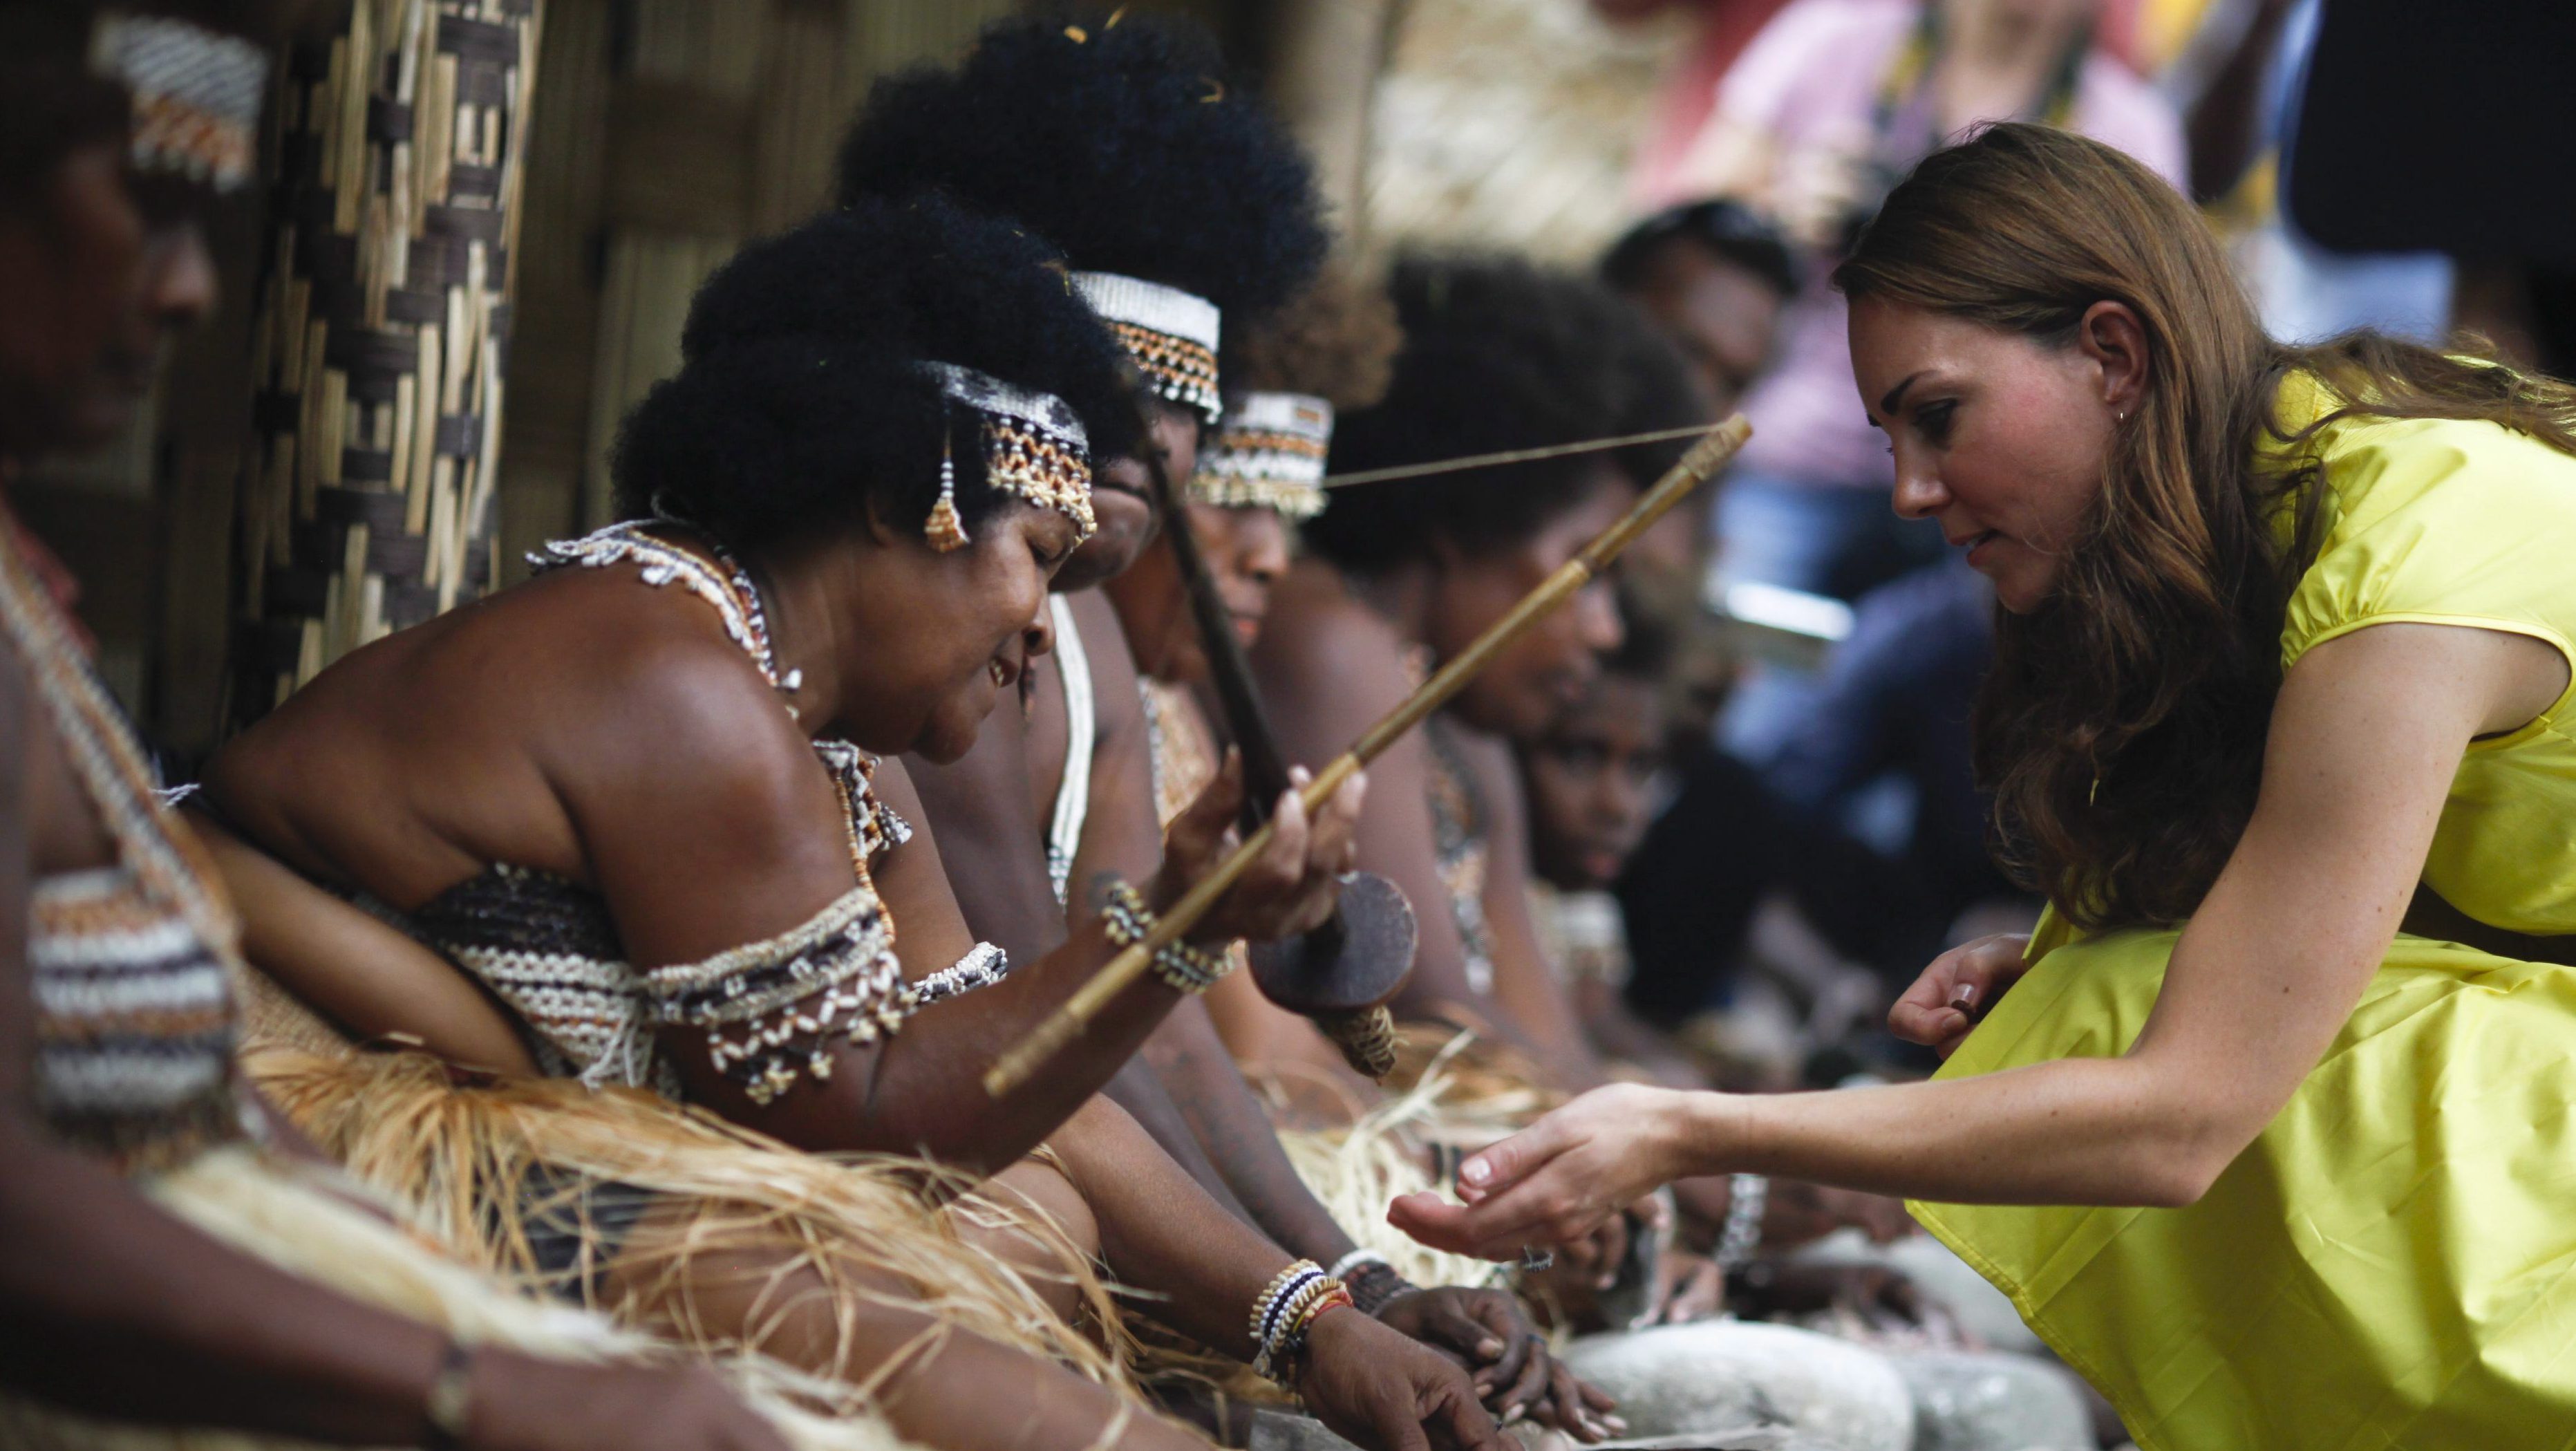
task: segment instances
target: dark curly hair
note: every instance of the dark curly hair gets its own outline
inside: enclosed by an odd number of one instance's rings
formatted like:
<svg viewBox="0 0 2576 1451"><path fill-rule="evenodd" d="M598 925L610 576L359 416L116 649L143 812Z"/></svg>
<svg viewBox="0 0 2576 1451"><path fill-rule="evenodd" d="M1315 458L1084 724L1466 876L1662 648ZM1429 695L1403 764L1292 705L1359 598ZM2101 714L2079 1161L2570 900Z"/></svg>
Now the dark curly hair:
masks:
<svg viewBox="0 0 2576 1451"><path fill-rule="evenodd" d="M878 82L843 145L837 172L840 201L941 189L976 207L1016 218L1057 245L1076 269L1125 274L1196 293L1220 307L1229 329L1286 301L1320 266L1329 242L1309 161L1290 135L1244 88L1226 77L1212 41L1196 27L1165 16L1014 18L988 28L961 67L911 69Z"/></svg>
<svg viewBox="0 0 2576 1451"><path fill-rule="evenodd" d="M611 464L619 517L677 516L737 548L857 522L871 504L897 524L918 527L936 498L943 443L955 465L959 511L970 527L1000 506L1003 497L985 483L975 415L948 407L919 362L950 362L1065 399L1082 419L1098 454L1132 449L1138 421L1136 396L1117 342L1070 288L1058 256L1028 233L933 197L844 208L747 247L701 286L685 324L681 373L657 385L624 421Z"/></svg>
<svg viewBox="0 0 2576 1451"><path fill-rule="evenodd" d="M1390 390L1380 405L1346 415L1336 427L1329 467L1339 473L1516 449L1537 448L1706 421L1706 411L1680 358L1627 303L1588 278L1510 258L1413 256L1397 262L1390 286L1405 337ZM1336 490L1330 507L1304 527L1307 544L1335 564L1378 573L1427 554L1436 538L1471 552L1503 548L1527 537L1572 503L1601 456L1580 454ZM1685 441L1620 449L1610 455L1623 474L1642 485L1687 447Z"/></svg>
<svg viewBox="0 0 2576 1451"><path fill-rule="evenodd" d="M1258 325L1227 331L1222 371L1227 392L1260 391L1301 393L1322 397L1339 412L1371 407L1383 399L1392 380L1394 360L1403 340L1393 304L1380 280L1363 278L1341 268L1330 268L1296 297Z"/></svg>

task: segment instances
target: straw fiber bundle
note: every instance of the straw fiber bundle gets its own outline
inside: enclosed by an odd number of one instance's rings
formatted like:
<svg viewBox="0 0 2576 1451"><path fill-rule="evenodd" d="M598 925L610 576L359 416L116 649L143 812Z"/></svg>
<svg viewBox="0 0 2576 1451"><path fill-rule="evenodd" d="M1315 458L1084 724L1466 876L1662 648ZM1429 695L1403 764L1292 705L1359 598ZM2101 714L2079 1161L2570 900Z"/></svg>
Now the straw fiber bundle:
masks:
<svg viewBox="0 0 2576 1451"><path fill-rule="evenodd" d="M347 650L472 597L494 578L491 532L512 269L541 0L349 0L346 20L326 43L299 44L288 63L279 113L278 184L253 343L255 436L241 485L245 634L237 657L236 714L254 718Z"/></svg>
<svg viewBox="0 0 2576 1451"><path fill-rule="evenodd" d="M161 1206L209 1234L288 1272L335 1287L354 1299L445 1328L460 1340L579 1361L668 1358L670 1349L583 1312L522 1298L363 1208L357 1186L327 1182L326 1171L275 1161L254 1148L236 1146L205 1154L181 1169L138 1182ZM755 1355L719 1358L718 1368L803 1451L902 1451L905 1445L848 1389ZM0 1393L0 1443L17 1451L278 1451L301 1442L251 1434L108 1424Z"/></svg>
<svg viewBox="0 0 2576 1451"><path fill-rule="evenodd" d="M1114 1306L1091 1265L1052 1222L968 1192L917 1159L809 1154L641 1090L589 1088L571 1080L464 1077L422 1052L320 1054L267 1044L244 1052L245 1072L303 1131L365 1183L410 1207L424 1230L487 1267L531 1285L541 1283L530 1234L571 1219L589 1230L599 1205L643 1191L652 1206L615 1248L612 1314L637 1315L648 1305L681 1341L706 1350L757 1349L786 1314L815 1307L787 1298L810 1271L834 1325L837 1363L848 1365L854 1319L869 1305L922 1314L931 1324L916 1342L850 1381L864 1391L933 1348L938 1337L960 1329L1064 1363L1099 1383L1126 1385ZM1109 1352L1057 1316L1019 1268L961 1239L952 1217L1018 1232L1037 1247L1046 1277L1075 1285L1095 1327L1111 1327ZM728 1331L700 1323L692 1267L709 1255L758 1266L758 1323Z"/></svg>
<svg viewBox="0 0 2576 1451"><path fill-rule="evenodd" d="M1554 1096L1528 1087L1531 1076L1481 1039L1443 1026L1407 1025L1399 1047L1399 1064L1390 1082L1406 1084L1342 1129L1282 1129L1280 1139L1301 1179L1359 1245L1383 1254L1402 1276L1419 1285L1482 1285L1492 1279L1494 1267L1479 1259L1432 1250L1386 1223L1386 1205L1401 1194L1447 1190L1447 1176L1434 1168L1517 1129L1555 1102Z"/></svg>

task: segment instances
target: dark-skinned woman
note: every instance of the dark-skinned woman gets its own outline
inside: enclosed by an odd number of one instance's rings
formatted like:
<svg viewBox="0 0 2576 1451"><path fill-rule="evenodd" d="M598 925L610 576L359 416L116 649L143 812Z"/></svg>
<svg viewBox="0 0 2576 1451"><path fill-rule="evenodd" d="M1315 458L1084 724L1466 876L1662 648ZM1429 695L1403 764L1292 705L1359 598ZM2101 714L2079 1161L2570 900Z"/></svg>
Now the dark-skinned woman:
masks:
<svg viewBox="0 0 2576 1451"><path fill-rule="evenodd" d="M1341 1291L1223 1215L1121 1111L1091 1094L1211 961L1200 947L1170 951L1032 1086L994 1100L980 1071L1136 934L1213 858L1240 791L1221 783L1176 832L1163 868L1053 954L1015 966L965 933L928 829L886 752L955 758L1049 640L1042 613L1049 577L1091 531L1089 438L1127 449L1136 409L1117 346L1026 232L925 199L848 209L746 250L703 288L683 337L684 366L628 419L615 466L630 523L549 550L554 567L525 585L349 656L218 757L205 793L240 834L314 877L366 894L510 1005L550 1075L652 1089L804 1151L912 1152L1036 1202L1192 1336L1294 1381L1326 1421L1383 1446L1430 1434L1474 1445L1493 1434L1461 1372L1342 1306ZM1291 931L1322 913L1347 846L1349 802L1333 803L1309 830L1303 816L1219 907L1208 934ZM1075 1383L1032 1400L958 1393L999 1370L938 1374L887 1407L943 1445L1118 1429ZM809 1335L831 1364L894 1355L824 1296ZM686 1257L656 1282L694 1295ZM614 1222L583 1242L594 1256L614 1249ZM1177 1434L1139 1421L1127 1436ZM1020 1164L1043 1140L1050 1163Z"/></svg>
<svg viewBox="0 0 2576 1451"><path fill-rule="evenodd" d="M66 570L11 518L0 532L0 1014L0 1343L0 1443L22 1448L343 1445L570 1451L605 1444L657 1451L893 1451L900 1443L878 1423L756 1413L716 1375L588 1315L530 1303L500 1281L432 1251L311 1151L232 1070L236 922L192 833L162 810L141 747L90 669ZM0 3L0 478L35 456L100 447L148 396L168 345L216 305L203 224L251 176L267 70L268 7L254 2L118 6ZM798 1392L830 1389L775 1367L755 1377Z"/></svg>
<svg viewBox="0 0 2576 1451"><path fill-rule="evenodd" d="M1063 249L1076 286L1117 332L1152 394L1150 442L1177 486L1191 479L1201 434L1217 420L1219 351L1308 282L1327 241L1307 160L1285 128L1225 72L1205 34L1167 18L1106 12L999 22L957 68L926 67L886 80L873 93L844 145L839 181L845 202L932 186L1014 219ZM1020 956L1042 953L1098 910L1101 882L1154 874L1163 843L1135 662L1111 605L1094 586L1129 569L1157 526L1142 452L1104 461L1095 502L1102 529L1060 570L1051 609L1058 649L1025 678L1026 718L1000 711L962 760L907 762L975 932ZM1304 1186L1199 1004L1175 1008L1107 1090L1222 1204L1291 1252L1330 1267L1355 1253L1351 1236ZM1372 1270L1360 1290L1380 1319L1475 1365L1495 1413L1557 1420L1558 1389L1575 1396L1507 1295L1449 1285L1417 1293Z"/></svg>
<svg viewBox="0 0 2576 1451"><path fill-rule="evenodd" d="M1298 755L1353 737L1621 515L1674 451L1666 445L1573 455L1344 488L1303 529L1307 550L1281 581L1253 660L1287 750ZM1586 589L1503 654L1447 708L1372 764L1374 795L1359 832L1360 865L1391 877L1421 909L1417 967L1396 1007L1409 1020L1463 1023L1519 1051L1523 1079L1543 1091L1574 1094L1607 1078L1542 955L1528 915L1525 812L1511 744L1535 738L1588 689L1621 631L1609 580ZM1351 472L1686 426L1707 417L1682 362L1623 301L1589 280L1506 259L1421 256L1398 261L1390 286L1406 336L1386 399L1337 420L1331 467ZM1876 1355L1782 1329L1796 1346L1775 1355L1770 1326L1656 1329L1576 1364L1614 1394L1638 1435L1709 1430L1740 1354L1777 1364L1778 1392L1803 1405L1801 1425L1866 1444L1903 1443L1913 1418L1897 1373ZM1846 1195L1827 1217L1810 1213L1819 1196L1802 1185L1744 1193L1725 1178L1682 1187L1683 1229L1730 1260L1748 1260L1771 1230L1822 1234L1835 1220L1870 1214L1902 1227L1894 1204ZM1612 1217L1554 1243L1559 1270L1586 1293L1599 1289L1627 1260L1628 1227L1651 1225L1660 1207L1641 1194L1629 1215ZM1696 1363L1707 1399L1658 1392ZM1674 1253L1670 1268L1702 1275L1699 1256ZM1313 1031L1276 1014L1276 1032Z"/></svg>

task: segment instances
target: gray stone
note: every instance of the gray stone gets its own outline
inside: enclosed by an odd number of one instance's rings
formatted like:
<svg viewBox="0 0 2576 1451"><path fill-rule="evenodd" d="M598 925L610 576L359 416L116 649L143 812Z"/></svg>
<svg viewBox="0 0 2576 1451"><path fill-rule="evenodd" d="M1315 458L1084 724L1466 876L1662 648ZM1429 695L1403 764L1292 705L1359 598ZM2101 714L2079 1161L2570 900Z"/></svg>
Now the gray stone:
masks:
<svg viewBox="0 0 2576 1451"><path fill-rule="evenodd" d="M1750 1426L1722 1429L1696 1435L1620 1439L1583 1446L1557 1432L1522 1423L1507 1429L1512 1438L1527 1451L1846 1451L1840 1444L1810 1437L1789 1428ZM1310 1417L1268 1409L1254 1411L1247 1451L1359 1451L1353 1446Z"/></svg>
<svg viewBox="0 0 2576 1451"><path fill-rule="evenodd" d="M1949 1310L1961 1328L1994 1350L2045 1355L2045 1345L2028 1329L2010 1299L1953 1252L1927 1234L1917 1234L1884 1246L1873 1244L1856 1229L1839 1230L1791 1253L1790 1260L1801 1263L1878 1266L1905 1274L1925 1296Z"/></svg>
<svg viewBox="0 0 2576 1451"><path fill-rule="evenodd" d="M1571 1370L1617 1399L1632 1436L1666 1441L1761 1430L1841 1451L1912 1451L1915 1421L1911 1389L1884 1355L1813 1332L1775 1325L1722 1320L1587 1337L1570 1344L1564 1357Z"/></svg>
<svg viewBox="0 0 2576 1451"><path fill-rule="evenodd" d="M2092 1451L2097 1446L2086 1405L2069 1372L2040 1359L1994 1353L1919 1352L1889 1356L1913 1394L1917 1428L1912 1451Z"/></svg>

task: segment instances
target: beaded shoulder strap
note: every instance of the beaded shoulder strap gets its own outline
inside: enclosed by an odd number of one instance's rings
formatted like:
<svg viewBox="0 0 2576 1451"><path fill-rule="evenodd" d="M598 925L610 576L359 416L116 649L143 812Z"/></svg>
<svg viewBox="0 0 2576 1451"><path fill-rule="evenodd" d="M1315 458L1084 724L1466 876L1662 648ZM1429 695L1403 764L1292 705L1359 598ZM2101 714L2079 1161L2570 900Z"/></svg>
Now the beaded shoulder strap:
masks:
<svg viewBox="0 0 2576 1451"><path fill-rule="evenodd" d="M156 774L143 756L123 716L91 668L69 617L44 585L14 517L0 511L0 627L17 646L35 692L86 795L91 799L125 866L131 869L150 898L178 910L209 946L229 954L234 942L234 918L212 866L162 815Z"/></svg>
<svg viewBox="0 0 2576 1451"><path fill-rule="evenodd" d="M730 637L746 652L771 686L791 693L799 682L779 676L764 610L756 587L739 561L714 541L701 539L700 549L689 548L645 530L680 527L654 521L626 521L576 539L549 542L526 558L539 573L568 566L600 568L621 564L637 564L644 582L656 587L676 583L714 607Z"/></svg>
<svg viewBox="0 0 2576 1451"><path fill-rule="evenodd" d="M685 526L649 521L630 521L608 527L578 539L552 542L527 557L538 571L573 566L600 568L622 564L635 564L644 583L657 587L676 584L713 606L730 637L746 652L764 678L783 695L792 695L800 685L799 672L779 673L759 588L740 562L715 541L698 537L696 549L646 530L671 531ZM849 742L817 738L812 745L843 795L853 860L860 881L873 887L871 863L877 854L910 839L910 825L877 797L873 785L874 760Z"/></svg>

